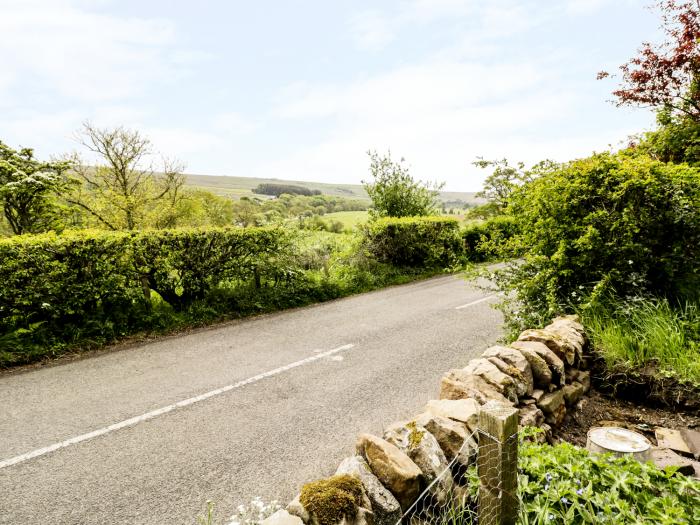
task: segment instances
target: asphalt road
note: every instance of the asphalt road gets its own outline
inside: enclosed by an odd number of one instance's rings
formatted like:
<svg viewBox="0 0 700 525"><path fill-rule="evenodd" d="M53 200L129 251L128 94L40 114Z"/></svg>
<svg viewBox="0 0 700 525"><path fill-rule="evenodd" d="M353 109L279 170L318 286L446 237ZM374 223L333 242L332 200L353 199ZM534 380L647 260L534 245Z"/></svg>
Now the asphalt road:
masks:
<svg viewBox="0 0 700 525"><path fill-rule="evenodd" d="M462 366L500 336L501 316L488 305L496 300L462 279L450 275L300 309L219 326L66 363L0 377L0 524L193 524L208 499L214 501L220 517L228 517L238 504L248 502L255 496L288 501L303 483L332 473L342 458L353 453L354 438L361 432L381 433L383 425L418 413L427 401L437 395L439 378L448 368Z"/></svg>

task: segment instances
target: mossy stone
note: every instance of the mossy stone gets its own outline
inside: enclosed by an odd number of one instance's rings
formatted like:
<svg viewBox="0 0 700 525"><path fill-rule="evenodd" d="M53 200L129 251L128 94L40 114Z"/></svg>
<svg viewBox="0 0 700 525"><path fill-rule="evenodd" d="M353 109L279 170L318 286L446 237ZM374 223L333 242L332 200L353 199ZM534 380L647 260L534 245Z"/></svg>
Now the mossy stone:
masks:
<svg viewBox="0 0 700 525"><path fill-rule="evenodd" d="M301 489L300 502L309 513L316 517L319 525L334 525L340 522L343 518L354 519L361 503L363 490L361 482L355 477L344 474L305 484Z"/></svg>

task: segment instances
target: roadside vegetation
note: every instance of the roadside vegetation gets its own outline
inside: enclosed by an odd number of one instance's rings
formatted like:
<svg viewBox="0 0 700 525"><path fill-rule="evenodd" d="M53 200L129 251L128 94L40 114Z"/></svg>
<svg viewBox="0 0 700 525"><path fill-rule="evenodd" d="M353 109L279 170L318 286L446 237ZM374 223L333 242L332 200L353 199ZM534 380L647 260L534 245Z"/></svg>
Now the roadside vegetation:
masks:
<svg viewBox="0 0 700 525"><path fill-rule="evenodd" d="M602 301L584 310L583 319L595 347L602 356L610 369L635 370L645 370L649 373L678 379L700 385L700 310L697 302L689 301L675 305L665 298L648 299L644 298L635 298L624 301Z"/></svg>
<svg viewBox="0 0 700 525"><path fill-rule="evenodd" d="M659 44L643 43L638 55L620 67L619 86L613 93L619 105L653 107L657 113L657 130L641 133L617 151L601 152L565 162L543 161L531 167L506 161L477 159L476 166L490 171L480 196L489 202L466 211L467 227L443 219L416 219L411 216L436 214L435 186L407 181L404 164L372 152L371 163L377 186L367 185L376 207L369 212L373 219L362 228L364 245L377 262L396 267L430 266L443 268L466 261L507 260L501 269L484 271L504 298L501 304L510 338L528 327L543 326L558 315L579 313L604 370L595 370L622 383L634 377L637 403L657 395L658 378L671 378L675 387L655 398L676 408L679 389L697 393L700 381L700 75L700 4L677 0L657 0L666 39ZM578 523L640 523L683 524L700 523L700 482L677 472L676 466L662 469L632 459L593 455L566 442L553 446L532 442L533 436L525 430L518 457L521 524ZM468 524L474 509L455 502L443 523ZM600 80L611 76L602 71Z"/></svg>
<svg viewBox="0 0 700 525"><path fill-rule="evenodd" d="M661 470L649 463L640 463L630 457L618 458L608 455L599 456L591 455L587 451L566 443L553 446L521 440L518 457L519 475L519 486L521 502L519 523L523 525L542 525L554 523L577 524L596 523L651 523L663 525L696 523L700 521L700 481L684 476L676 475L674 469Z"/></svg>
<svg viewBox="0 0 700 525"><path fill-rule="evenodd" d="M640 134L618 152L605 152L563 163L545 161L527 170L523 165L479 160L477 166L493 169L483 192L490 204L472 210L472 214L503 228L508 225L510 235L491 234L497 242L482 241L484 252L518 258L491 276L506 297L501 306L511 336L527 326L541 326L558 314L579 312L591 332L596 346L609 368L669 376L700 386L698 363L698 311L700 303L700 165L698 158L700 119L700 90L697 85L700 68L700 8L694 3L659 0L667 40L658 45L644 44L639 55L621 67L621 86L613 92L619 105L651 106L657 109L658 129ZM480 224L467 239L477 237Z"/></svg>
<svg viewBox="0 0 700 525"><path fill-rule="evenodd" d="M105 160L104 164L86 165L76 156L61 162L43 163L34 159L31 150L15 151L3 145L1 170L3 209L14 234L0 241L0 367L21 365L75 351L97 347L129 336L154 334L328 300L457 269L465 259L459 221L450 217L428 216L439 211L436 193L412 179L405 166L375 154L371 159L368 192L375 196L369 222L366 202L316 194L302 188L297 194L283 193L272 199L241 199L236 202L203 191L185 191L179 163L163 160L156 170L144 160L152 153L150 142L136 131L95 129L87 123L82 136L88 150ZM283 185L269 185L269 192L294 191ZM335 220L334 213L348 214Z"/></svg>

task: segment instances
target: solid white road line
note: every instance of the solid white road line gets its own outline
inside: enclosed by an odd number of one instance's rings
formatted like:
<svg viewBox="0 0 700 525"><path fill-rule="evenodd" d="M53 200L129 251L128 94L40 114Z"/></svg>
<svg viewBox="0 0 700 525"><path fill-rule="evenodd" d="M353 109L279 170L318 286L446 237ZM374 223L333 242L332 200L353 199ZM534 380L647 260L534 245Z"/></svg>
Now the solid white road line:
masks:
<svg viewBox="0 0 700 525"><path fill-rule="evenodd" d="M170 412L176 409L185 407L241 387L255 383L261 380L333 355L346 350L353 348L355 344L347 344L331 350L316 354L312 356L254 376L230 385L225 386L131 418L88 433L77 436L33 451L0 461L0 469L14 465L50 453L59 449L73 445L125 428Z"/></svg>
<svg viewBox="0 0 700 525"><path fill-rule="evenodd" d="M456 307L457 310L466 308L486 301L500 294L491 294L487 296L469 303L459 306Z"/></svg>

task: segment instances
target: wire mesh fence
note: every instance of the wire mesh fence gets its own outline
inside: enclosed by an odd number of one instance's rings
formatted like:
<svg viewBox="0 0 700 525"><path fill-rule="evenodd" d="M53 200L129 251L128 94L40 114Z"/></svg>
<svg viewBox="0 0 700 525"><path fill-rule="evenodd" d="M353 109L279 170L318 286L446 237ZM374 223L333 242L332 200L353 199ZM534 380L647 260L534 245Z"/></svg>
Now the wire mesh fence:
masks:
<svg viewBox="0 0 700 525"><path fill-rule="evenodd" d="M478 485L478 524L483 525L499 525L513 523L517 520L519 505L519 498L517 490L517 432L502 440L483 431L478 431L479 441L478 475L475 481Z"/></svg>
<svg viewBox="0 0 700 525"><path fill-rule="evenodd" d="M449 462L447 467L434 479L427 486L414 503L405 513L397 525L420 525L424 524L451 525L465 525L477 523L477 511L476 502L478 493L475 489L474 482L477 478L477 450L475 446L478 442L478 433L474 432L467 437L457 455Z"/></svg>
<svg viewBox="0 0 700 525"><path fill-rule="evenodd" d="M479 429L467 437L459 452L437 476L431 480L415 502L404 514L396 525L472 525L507 525L516 523L519 507L519 497L517 489L517 418L510 413L503 412L493 417L493 413L482 416Z"/></svg>

